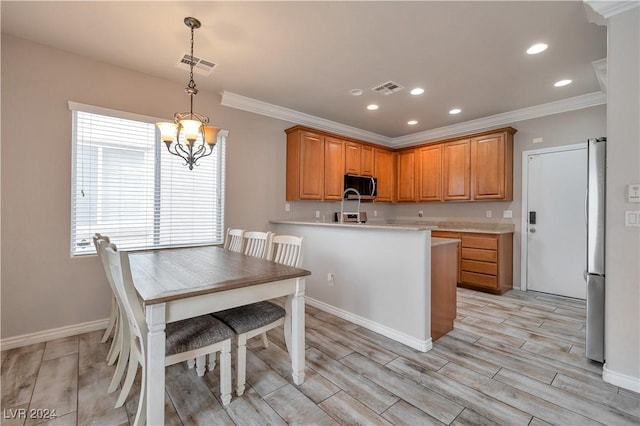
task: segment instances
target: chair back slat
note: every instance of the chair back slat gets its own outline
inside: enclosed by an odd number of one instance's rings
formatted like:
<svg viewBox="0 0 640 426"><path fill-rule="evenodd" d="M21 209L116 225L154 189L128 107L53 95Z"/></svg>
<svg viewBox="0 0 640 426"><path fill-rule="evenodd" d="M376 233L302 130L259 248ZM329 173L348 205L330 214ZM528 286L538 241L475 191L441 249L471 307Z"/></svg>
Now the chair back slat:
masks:
<svg viewBox="0 0 640 426"><path fill-rule="evenodd" d="M250 231L244 233L244 254L256 257L268 259L270 255L273 234L270 232L260 232Z"/></svg>
<svg viewBox="0 0 640 426"><path fill-rule="evenodd" d="M273 261L289 266L298 267L302 264L302 245L303 237L299 237L283 235L276 235L272 238L273 246Z"/></svg>
<svg viewBox="0 0 640 426"><path fill-rule="evenodd" d="M227 250L233 251L235 252L242 253L243 251L244 238L243 238L245 231L241 229L236 229L228 228L225 240L224 247Z"/></svg>
<svg viewBox="0 0 640 426"><path fill-rule="evenodd" d="M120 306L125 313L129 324L128 330L135 336L137 345L143 360L146 352L145 341L143 336L147 336L147 328L145 316L143 309L139 301L136 290L133 283L130 267L128 254L125 252L118 251L116 246L104 240L97 242L101 247L101 252L103 253L104 265L107 278L116 290L116 297Z"/></svg>

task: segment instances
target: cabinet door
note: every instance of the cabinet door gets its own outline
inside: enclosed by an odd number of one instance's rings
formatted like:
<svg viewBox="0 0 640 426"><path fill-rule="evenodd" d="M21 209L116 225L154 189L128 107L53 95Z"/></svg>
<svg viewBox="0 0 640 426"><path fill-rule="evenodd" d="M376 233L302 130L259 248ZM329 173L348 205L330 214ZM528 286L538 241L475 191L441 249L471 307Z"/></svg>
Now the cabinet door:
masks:
<svg viewBox="0 0 640 426"><path fill-rule="evenodd" d="M361 145L356 143L350 142L345 143L345 173L350 174L361 175Z"/></svg>
<svg viewBox="0 0 640 426"><path fill-rule="evenodd" d="M398 167L397 174L398 178L397 187L397 201L401 202L412 201L416 201L416 181L415 177L416 155L416 150L409 150L398 153L397 166Z"/></svg>
<svg viewBox="0 0 640 426"><path fill-rule="evenodd" d="M395 179L394 158L392 152L376 148L374 151L374 174L377 179L377 196L376 201L392 202L393 200Z"/></svg>
<svg viewBox="0 0 640 426"><path fill-rule="evenodd" d="M300 199L304 199L321 200L323 196L324 176L324 150L323 137L319 135L308 132L302 132L300 136L300 195Z"/></svg>
<svg viewBox="0 0 640 426"><path fill-rule="evenodd" d="M470 140L467 139L443 144L443 165L444 171L443 175L444 183L444 192L443 196L444 200L470 200Z"/></svg>
<svg viewBox="0 0 640 426"><path fill-rule="evenodd" d="M418 197L420 201L442 201L442 145L435 145L422 148L418 151L419 168L418 166L419 174L418 182L419 188L419 192Z"/></svg>
<svg viewBox="0 0 640 426"><path fill-rule="evenodd" d="M344 183L343 184L345 165L345 143L341 140L329 137L325 137L324 146L324 200L340 200L342 195Z"/></svg>
<svg viewBox="0 0 640 426"><path fill-rule="evenodd" d="M474 200L497 199L512 199L512 189L510 192L512 177L512 150L507 148L506 133L500 133L474 138L471 145L472 183L472 194ZM507 159L508 152L510 157Z"/></svg>
<svg viewBox="0 0 640 426"><path fill-rule="evenodd" d="M365 176L375 176L374 171L374 148L370 146L363 145L361 151L361 174Z"/></svg>

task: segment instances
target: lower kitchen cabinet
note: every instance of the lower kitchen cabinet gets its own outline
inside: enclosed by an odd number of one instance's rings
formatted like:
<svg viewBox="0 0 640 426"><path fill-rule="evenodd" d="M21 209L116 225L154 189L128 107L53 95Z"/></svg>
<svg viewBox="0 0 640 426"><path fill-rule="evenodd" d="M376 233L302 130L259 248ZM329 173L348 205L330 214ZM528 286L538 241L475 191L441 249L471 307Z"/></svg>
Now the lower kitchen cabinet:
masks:
<svg viewBox="0 0 640 426"><path fill-rule="evenodd" d="M432 237L451 238L460 239L461 241L458 257L458 280L459 286L497 294L501 294L513 288L513 233L497 234L442 231L432 231Z"/></svg>

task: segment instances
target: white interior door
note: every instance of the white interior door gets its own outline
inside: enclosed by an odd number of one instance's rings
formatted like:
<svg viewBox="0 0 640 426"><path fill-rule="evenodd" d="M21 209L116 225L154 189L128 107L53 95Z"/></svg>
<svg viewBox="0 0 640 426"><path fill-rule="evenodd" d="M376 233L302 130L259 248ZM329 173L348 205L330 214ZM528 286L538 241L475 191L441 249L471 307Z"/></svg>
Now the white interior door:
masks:
<svg viewBox="0 0 640 426"><path fill-rule="evenodd" d="M583 276L586 266L586 240L585 199L587 184L587 151L586 147L550 152L528 154L525 160L527 177L527 214L525 218L527 225L523 236L527 241L527 289L537 291L582 299L586 298L586 286ZM531 223L530 212L535 212L535 224Z"/></svg>

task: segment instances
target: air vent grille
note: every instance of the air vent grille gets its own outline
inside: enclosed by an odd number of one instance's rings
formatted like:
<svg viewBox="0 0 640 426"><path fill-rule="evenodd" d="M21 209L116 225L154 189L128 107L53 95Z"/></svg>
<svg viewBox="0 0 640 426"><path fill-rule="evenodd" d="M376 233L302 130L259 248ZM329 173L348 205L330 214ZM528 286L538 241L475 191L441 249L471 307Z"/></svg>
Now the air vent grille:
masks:
<svg viewBox="0 0 640 426"><path fill-rule="evenodd" d="M388 81L388 82L383 83L372 88L371 90L380 93L387 95L398 92L404 90L404 87L398 83L392 81Z"/></svg>
<svg viewBox="0 0 640 426"><path fill-rule="evenodd" d="M205 75L210 75L216 65L216 64L211 61L195 56L191 57L191 55L187 53L179 60L177 66L184 68L189 69L191 65L191 61L193 60L194 67L194 71L198 74Z"/></svg>

